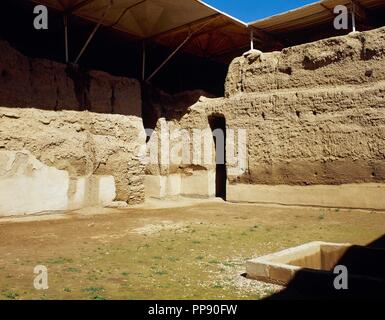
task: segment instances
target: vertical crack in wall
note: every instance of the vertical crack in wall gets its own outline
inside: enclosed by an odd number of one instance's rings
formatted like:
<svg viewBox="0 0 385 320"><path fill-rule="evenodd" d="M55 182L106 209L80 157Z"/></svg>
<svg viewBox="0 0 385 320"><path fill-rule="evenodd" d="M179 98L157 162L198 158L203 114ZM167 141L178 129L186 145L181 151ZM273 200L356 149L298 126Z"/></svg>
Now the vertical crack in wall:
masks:
<svg viewBox="0 0 385 320"><path fill-rule="evenodd" d="M72 65L68 65L66 71L68 77L72 79L74 84L75 91L75 95L78 101L79 105L79 110L81 111L90 110L92 106L89 98L90 84L90 76L88 72L82 69L77 66Z"/></svg>
<svg viewBox="0 0 385 320"><path fill-rule="evenodd" d="M116 99L115 94L115 86L113 83L111 86L111 100L110 98L111 102L110 101L111 105L111 113L114 114L115 112L115 103Z"/></svg>
<svg viewBox="0 0 385 320"><path fill-rule="evenodd" d="M59 108L59 101L60 91L60 87L59 87L56 74L54 74L54 81L56 88L56 98L54 110L57 111Z"/></svg>

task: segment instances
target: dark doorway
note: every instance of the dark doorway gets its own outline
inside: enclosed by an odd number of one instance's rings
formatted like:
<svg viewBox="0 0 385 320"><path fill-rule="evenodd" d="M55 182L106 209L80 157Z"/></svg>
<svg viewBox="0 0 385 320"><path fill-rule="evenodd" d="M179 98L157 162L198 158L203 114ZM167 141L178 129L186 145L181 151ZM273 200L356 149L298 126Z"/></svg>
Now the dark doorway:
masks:
<svg viewBox="0 0 385 320"><path fill-rule="evenodd" d="M226 187L227 181L226 158L226 123L224 115L214 115L209 117L209 122L213 135L215 144L216 156L216 196L226 200Z"/></svg>

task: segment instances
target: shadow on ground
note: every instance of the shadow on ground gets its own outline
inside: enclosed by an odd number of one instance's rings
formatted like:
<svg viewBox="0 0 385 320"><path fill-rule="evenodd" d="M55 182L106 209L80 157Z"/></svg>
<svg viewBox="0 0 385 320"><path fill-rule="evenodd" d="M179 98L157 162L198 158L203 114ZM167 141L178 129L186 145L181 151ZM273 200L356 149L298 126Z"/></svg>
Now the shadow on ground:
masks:
<svg viewBox="0 0 385 320"><path fill-rule="evenodd" d="M295 299L324 300L368 299L385 299L385 235L366 246L352 246L336 264L346 266L349 273L347 290L336 290L333 284L335 279L339 275L332 272L334 271L319 271L311 269L304 269L297 273L294 278L283 291L266 298L266 300L291 300Z"/></svg>

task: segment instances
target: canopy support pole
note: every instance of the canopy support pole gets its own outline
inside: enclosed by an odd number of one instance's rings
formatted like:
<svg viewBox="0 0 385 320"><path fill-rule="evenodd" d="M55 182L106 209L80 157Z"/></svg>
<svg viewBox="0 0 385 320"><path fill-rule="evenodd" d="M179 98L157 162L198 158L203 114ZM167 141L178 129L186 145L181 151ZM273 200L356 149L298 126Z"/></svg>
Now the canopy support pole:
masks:
<svg viewBox="0 0 385 320"><path fill-rule="evenodd" d="M142 46L142 81L146 80L145 79L146 67L146 44L144 40L143 39Z"/></svg>
<svg viewBox="0 0 385 320"><path fill-rule="evenodd" d="M112 6L113 5L113 1L111 1L109 5L106 8L103 14L103 15L96 26L95 27L85 43L83 47L79 53L74 63L77 64L79 60L88 46L90 42L93 38L95 34L103 22L108 12Z"/></svg>
<svg viewBox="0 0 385 320"><path fill-rule="evenodd" d="M193 32L190 31L188 35L182 43L174 50L158 68L148 77L146 81L150 81L173 57L176 53L178 53L183 46L196 34L198 33L215 19L214 17L214 19L207 22L200 27L200 28Z"/></svg>
<svg viewBox="0 0 385 320"><path fill-rule="evenodd" d="M355 9L355 4L352 0L352 13L351 11L352 17L352 32L356 32L356 24Z"/></svg>
<svg viewBox="0 0 385 320"><path fill-rule="evenodd" d="M251 27L250 32L250 49L253 50L254 50L254 31Z"/></svg>
<svg viewBox="0 0 385 320"><path fill-rule="evenodd" d="M65 13L63 16L64 26L65 50L65 61L67 65L69 62L69 54L68 37L68 17Z"/></svg>
<svg viewBox="0 0 385 320"><path fill-rule="evenodd" d="M150 81L173 57L190 39L192 35L191 32L182 43L172 52L158 68L147 78L147 81Z"/></svg>

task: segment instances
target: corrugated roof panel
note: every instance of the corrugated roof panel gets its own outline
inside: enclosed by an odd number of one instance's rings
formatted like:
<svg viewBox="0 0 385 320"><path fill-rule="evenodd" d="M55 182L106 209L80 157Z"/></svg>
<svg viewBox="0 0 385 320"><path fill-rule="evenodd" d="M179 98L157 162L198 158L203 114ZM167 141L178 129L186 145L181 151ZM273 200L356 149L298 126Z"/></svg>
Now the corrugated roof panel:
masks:
<svg viewBox="0 0 385 320"><path fill-rule="evenodd" d="M196 1L150 0L144 1L136 0L115 0L113 5L106 17L104 25L114 25L115 28L132 34L136 36L145 38L153 36L156 34L168 31L180 26L188 24L200 19L216 14L217 12L203 5ZM101 18L104 10L109 4L110 0L96 0L76 11L76 15L95 21Z"/></svg>
<svg viewBox="0 0 385 320"><path fill-rule="evenodd" d="M190 32L197 32L183 48L183 50L194 54L206 56L217 56L218 54L247 47L250 41L246 24L198 0L114 0L114 4L106 14L103 25L117 29L126 33L137 39L150 39L165 46L172 48L178 47L186 38ZM253 22L249 25L276 36L290 32L323 25L332 20L334 16L332 9L339 4L349 5L350 0L324 0L277 15ZM45 4L58 10L64 11L73 8L71 13L82 18L96 22L100 20L111 0L30 0L35 2ZM364 8L372 8L380 5L385 6L385 0L355 0ZM268 40L264 39L263 42L269 47ZM208 43L214 41L218 43Z"/></svg>
<svg viewBox="0 0 385 320"><path fill-rule="evenodd" d="M111 27L129 34L134 38L145 39L151 39L163 45L170 47L178 47L190 32L200 32L184 46L183 50L194 54L211 56L232 48L243 48L249 41L249 34L246 24L198 0L114 0L112 7L109 0L60 0L64 6L60 6L58 0L31 0L46 5L61 11L71 10L71 14L97 23L104 15L108 7L110 7L103 21L103 25ZM205 34L211 34L216 33L216 44L204 45Z"/></svg>
<svg viewBox="0 0 385 320"><path fill-rule="evenodd" d="M202 19L218 14L222 15L231 22L245 28L246 24L213 8L198 0L185 0L181 1L169 0L114 0L112 5L105 18L103 24L112 26L117 29L132 34L133 36L147 38L165 32L172 30L178 27L190 24ZM64 11L73 8L78 8L71 13L77 16L93 21L99 21L103 15L104 11L110 5L110 0L60 0L64 7L61 7L58 0L32 0L35 2L47 5L58 10Z"/></svg>
<svg viewBox="0 0 385 320"><path fill-rule="evenodd" d="M333 18L332 11L337 5L347 5L352 2L349 0L323 0L280 14L276 15L250 23L254 27L267 31L276 32L285 32L308 27L309 26L320 24L328 21ZM356 0L357 3L364 8L368 8L385 5L385 0Z"/></svg>

